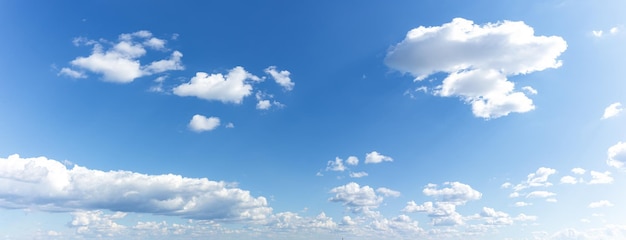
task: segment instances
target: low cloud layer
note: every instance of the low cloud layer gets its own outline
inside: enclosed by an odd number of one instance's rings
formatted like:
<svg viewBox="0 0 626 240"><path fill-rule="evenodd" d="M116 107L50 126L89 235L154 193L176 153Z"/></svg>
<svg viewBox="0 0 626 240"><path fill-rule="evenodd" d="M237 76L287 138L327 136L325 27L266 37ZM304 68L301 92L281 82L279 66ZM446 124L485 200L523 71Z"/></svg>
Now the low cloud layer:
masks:
<svg viewBox="0 0 626 240"><path fill-rule="evenodd" d="M455 18L451 22L439 26L427 27L421 26L408 32L405 39L390 49L384 61L388 66L399 71L413 75L419 82L436 73L445 73L446 75L441 84L432 90L435 95L445 97L458 97L470 105L475 116L483 118L498 118L513 112L523 113L535 109L534 102L507 77L540 71L550 68L558 68L563 64L557 59L567 48L566 42L559 36L536 36L532 27L522 22L506 21L479 25L462 18ZM535 94L536 90L530 93Z"/></svg>
<svg viewBox="0 0 626 240"><path fill-rule="evenodd" d="M125 171L103 171L90 169L76 165L69 169L61 162L44 157L32 158L22 158L18 155L12 155L7 158L0 158L0 207L18 209L36 209L46 211L105 210L127 212L150 213L160 215L180 216L184 218L232 221L264 220L272 211L264 197L252 197L248 191L233 187L224 182L211 181L205 178L186 178L179 175L168 174L162 175L150 175Z"/></svg>

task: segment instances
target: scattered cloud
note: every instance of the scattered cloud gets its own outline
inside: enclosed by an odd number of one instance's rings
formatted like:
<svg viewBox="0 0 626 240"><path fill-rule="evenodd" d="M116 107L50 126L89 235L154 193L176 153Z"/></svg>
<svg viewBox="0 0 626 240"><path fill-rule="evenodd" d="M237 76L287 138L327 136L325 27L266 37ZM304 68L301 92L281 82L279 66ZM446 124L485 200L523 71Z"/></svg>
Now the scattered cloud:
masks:
<svg viewBox="0 0 626 240"><path fill-rule="evenodd" d="M526 196L526 198L546 198L554 196L556 196L556 193L551 192L547 191L535 191L528 193Z"/></svg>
<svg viewBox="0 0 626 240"><path fill-rule="evenodd" d="M372 151L372 152L366 154L365 161L366 164L374 163L373 164L384 162L390 162L394 160L392 158L381 154L376 151Z"/></svg>
<svg viewBox="0 0 626 240"><path fill-rule="evenodd" d="M443 186L449 186L444 188L438 189L436 184L428 184L423 190L424 195L432 197L442 202L447 202L452 203L456 205L460 205L464 204L468 201L481 199L482 195L481 193L475 190L469 185L458 182L446 182Z"/></svg>
<svg viewBox="0 0 626 240"><path fill-rule="evenodd" d="M527 180L513 187L514 191L518 191L531 187L547 187L552 185L552 183L548 182L548 178L552 175L556 173L556 170L551 168L544 167L540 167L535 173L531 173L527 176Z"/></svg>
<svg viewBox="0 0 626 240"><path fill-rule="evenodd" d="M600 200L602 201L593 202L588 205L589 208L595 208L606 207L610 207L615 206L612 203L606 200Z"/></svg>
<svg viewBox="0 0 626 240"><path fill-rule="evenodd" d="M84 72L73 70L69 68L62 68L60 72L58 74L59 76L63 75L72 78L86 78L87 76Z"/></svg>
<svg viewBox="0 0 626 240"><path fill-rule="evenodd" d="M475 116L485 118L498 118L513 112L523 113L535 109L534 103L523 92L515 91L515 84L506 77L561 67L562 63L557 59L567 48L566 42L559 36L535 36L533 28L523 22L507 21L478 25L469 20L457 18L441 26L427 27L421 26L408 32L405 39L390 49L384 61L390 67L399 71L412 74L419 81L433 74L442 72L449 74L436 89L434 95L446 97L454 96L459 97L472 106L472 110Z"/></svg>
<svg viewBox="0 0 626 240"><path fill-rule="evenodd" d="M612 183L614 179L610 175L611 173L607 171L604 172L590 171L591 177L592 175L592 180L588 183L591 184L608 184Z"/></svg>
<svg viewBox="0 0 626 240"><path fill-rule="evenodd" d="M335 196L328 199L333 202L340 202L344 204L348 209L356 213L370 210L376 208L381 204L383 200L383 196L378 196L373 188L366 186L360 187L356 182L351 182L345 185L333 188L330 192L335 194Z"/></svg>
<svg viewBox="0 0 626 240"><path fill-rule="evenodd" d="M398 197L402 194L400 192L392 190L387 188L382 187L377 189L376 188L376 192L386 197Z"/></svg>
<svg viewBox="0 0 626 240"><path fill-rule="evenodd" d="M431 219L431 224L435 226L451 226L463 224L463 219L462 215L456 212L456 204L448 202L425 202L421 205L417 205L414 201L410 201L402 211L408 213L419 212L423 212L427 214Z"/></svg>
<svg viewBox="0 0 626 240"><path fill-rule="evenodd" d="M326 171L338 171L342 172L346 170L347 169L343 163L343 161L341 158L337 157L336 157L334 161L328 161Z"/></svg>
<svg viewBox="0 0 626 240"><path fill-rule="evenodd" d="M626 162L626 142L618 142L618 143L610 147L607 152L608 153L608 157L607 164L610 166L617 168L622 168Z"/></svg>
<svg viewBox="0 0 626 240"><path fill-rule="evenodd" d="M562 183L567 184L574 184L578 183L578 181L575 177L569 176L565 176L560 179L561 184Z"/></svg>
<svg viewBox="0 0 626 240"><path fill-rule="evenodd" d="M623 111L622 105L620 102L616 102L609 105L609 106L605 108L604 113L601 119L606 119L617 116L619 114Z"/></svg>
<svg viewBox="0 0 626 240"><path fill-rule="evenodd" d="M165 40L152 37L152 33L148 31L139 31L134 33L120 35L117 42L113 43L106 40L102 40L96 41L83 38L76 38L73 42L76 46L85 45L92 46L92 54L86 57L78 57L70 62L73 67L102 75L103 80L118 83L128 83L138 78L168 71L184 69L181 59L183 55L180 51L173 51L169 59L158 60L145 65L142 64L139 59L145 56L147 52L146 47L153 49L165 51ZM63 68L58 74L75 78L87 77L84 73L68 68Z"/></svg>
<svg viewBox="0 0 626 240"><path fill-rule="evenodd" d="M585 174L586 170L582 168L573 168L571 171L572 173L580 175Z"/></svg>
<svg viewBox="0 0 626 240"><path fill-rule="evenodd" d="M276 66L271 66L265 69L265 73L269 74L275 81L275 82L281 86L287 91L291 91L295 85L295 83L291 81L290 74L290 72L286 70L278 71L276 70Z"/></svg>
<svg viewBox="0 0 626 240"><path fill-rule="evenodd" d="M346 164L354 166L358 165L359 159L355 156L350 156L345 160Z"/></svg>
<svg viewBox="0 0 626 240"><path fill-rule="evenodd" d="M228 123L224 126L227 128L233 128L236 126L231 122Z"/></svg>
<svg viewBox="0 0 626 240"><path fill-rule="evenodd" d="M529 86L526 86L522 87L522 90L526 91L529 94L534 95L538 94L538 91L535 89Z"/></svg>
<svg viewBox="0 0 626 240"><path fill-rule="evenodd" d="M44 211L56 211L109 210L115 212L126 212L149 213L158 215L179 216L184 218L229 221L247 221L264 219L272 211L264 197L252 197L248 191L233 187L229 183L212 181L205 178L188 178L173 174L157 175L150 175L126 171L103 171L90 169L76 165L69 169L61 162L44 157L32 158L22 158L18 155L12 155L7 158L0 158L0 193L0 206L5 208L22 209L36 209ZM75 225L80 226L80 220Z"/></svg>
<svg viewBox="0 0 626 240"><path fill-rule="evenodd" d="M614 27L613 27L608 30L608 34L604 34L606 33L602 30L592 30L591 33L594 37L599 38L606 37L604 36L611 35L615 35L619 33L620 32L620 28L616 26Z"/></svg>
<svg viewBox="0 0 626 240"><path fill-rule="evenodd" d="M521 201L517 202L514 205L514 206L519 207L529 206L533 204L531 203Z"/></svg>
<svg viewBox="0 0 626 240"><path fill-rule="evenodd" d="M270 100L259 100L256 106L257 109L262 110L266 110L270 108L271 107L271 103Z"/></svg>
<svg viewBox="0 0 626 240"><path fill-rule="evenodd" d="M368 176L368 174L369 173L361 171L363 172L351 172L349 176L352 178L360 178Z"/></svg>
<svg viewBox="0 0 626 240"><path fill-rule="evenodd" d="M194 131L197 132L201 132L214 130L216 128L220 125L220 119L217 117L208 117L208 118L202 115L198 114L194 115L189 123L189 128Z"/></svg>
<svg viewBox="0 0 626 240"><path fill-rule="evenodd" d="M210 75L204 72L198 72L189 82L181 84L173 89L173 94L180 96L191 96L211 101L212 99L226 103L231 103L240 104L243 100L244 97L251 95L253 87L252 87L251 83L259 81L262 79L246 71L243 67L237 66L229 71L225 76L219 73Z"/></svg>

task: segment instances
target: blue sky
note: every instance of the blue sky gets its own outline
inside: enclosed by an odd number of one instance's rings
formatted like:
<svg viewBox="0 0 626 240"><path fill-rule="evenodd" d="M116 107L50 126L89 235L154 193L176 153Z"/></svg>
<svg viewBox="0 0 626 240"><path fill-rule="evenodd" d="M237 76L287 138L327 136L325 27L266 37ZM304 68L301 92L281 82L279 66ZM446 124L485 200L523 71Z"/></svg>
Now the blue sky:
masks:
<svg viewBox="0 0 626 240"><path fill-rule="evenodd" d="M93 1L89 3L14 1L0 2L0 152L0 239L478 239L626 239L626 195L622 194L626 178L626 84L622 79L626 18L622 13L626 2L554 0L548 1L476 1L471 4L448 1L341 2L335 1L218 1L188 4L164 1Z"/></svg>

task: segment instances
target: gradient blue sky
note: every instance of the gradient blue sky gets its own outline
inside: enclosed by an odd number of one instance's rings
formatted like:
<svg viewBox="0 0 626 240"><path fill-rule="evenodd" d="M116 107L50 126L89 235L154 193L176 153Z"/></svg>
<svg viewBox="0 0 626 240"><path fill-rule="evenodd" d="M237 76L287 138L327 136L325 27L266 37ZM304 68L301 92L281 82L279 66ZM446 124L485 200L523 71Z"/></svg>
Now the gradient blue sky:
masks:
<svg viewBox="0 0 626 240"><path fill-rule="evenodd" d="M0 1L0 220L0 239L419 239L626 239L625 201L626 164L626 83L623 79L626 51L626 3L622 1L559 0L537 1L358 1L212 1L205 3L182 3L170 1L8 1Z"/></svg>

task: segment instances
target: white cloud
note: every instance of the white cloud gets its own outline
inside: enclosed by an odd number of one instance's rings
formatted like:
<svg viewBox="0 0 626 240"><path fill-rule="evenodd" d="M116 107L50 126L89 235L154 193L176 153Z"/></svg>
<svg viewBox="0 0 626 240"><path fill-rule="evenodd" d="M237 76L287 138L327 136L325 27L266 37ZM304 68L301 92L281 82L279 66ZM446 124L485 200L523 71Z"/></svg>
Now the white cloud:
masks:
<svg viewBox="0 0 626 240"><path fill-rule="evenodd" d="M607 152L608 153L608 157L607 164L610 166L618 168L622 168L626 162L626 142L618 142L618 143L610 147Z"/></svg>
<svg viewBox="0 0 626 240"><path fill-rule="evenodd" d="M202 72L198 72L189 82L181 84L173 89L173 93L179 96L192 96L207 100L217 100L226 103L230 102L238 104L242 102L244 97L251 95L252 90L253 88L249 80L256 81L260 81L261 79L246 71L243 67L237 66L229 71L227 75L217 74L209 74Z"/></svg>
<svg viewBox="0 0 626 240"><path fill-rule="evenodd" d="M382 187L377 189L376 188L376 192L386 197L398 197L402 194L400 192L386 188Z"/></svg>
<svg viewBox="0 0 626 240"><path fill-rule="evenodd" d="M278 84L288 91L291 91L295 85L295 83L291 81L290 74L290 72L285 70L280 71L280 72L276 70L276 66L271 66L265 69L265 73L269 74L275 81Z"/></svg>
<svg viewBox="0 0 626 240"><path fill-rule="evenodd" d="M368 211L373 208L377 208L383 201L383 197L377 195L373 188L366 186L361 187L356 183L352 182L345 185L333 188L330 192L335 193L335 197L329 198L329 201L336 202L341 202L353 212L357 212Z"/></svg>
<svg viewBox="0 0 626 240"><path fill-rule="evenodd" d="M202 115L197 114L195 115L194 115L189 123L189 128L194 131L197 132L209 131L213 130L219 126L220 124L220 119L216 117L208 117L208 118Z"/></svg>
<svg viewBox="0 0 626 240"><path fill-rule="evenodd" d="M368 173L366 172L351 172L349 176L353 178L359 178L363 177L368 176Z"/></svg>
<svg viewBox="0 0 626 240"><path fill-rule="evenodd" d="M342 172L346 170L347 168L344 166L342 158L336 157L334 161L328 161L326 171L340 171Z"/></svg>
<svg viewBox="0 0 626 240"><path fill-rule="evenodd" d="M547 197L546 202L556 203L557 201L557 199L555 198L548 198Z"/></svg>
<svg viewBox="0 0 626 240"><path fill-rule="evenodd" d="M152 37L152 38L149 39L144 41L144 45L145 45L154 49L159 50L163 50L165 47L166 41L162 39Z"/></svg>
<svg viewBox="0 0 626 240"><path fill-rule="evenodd" d="M480 214L480 216L484 219L486 224L489 225L509 225L513 224L513 219L506 213L499 211L494 210L496 209L485 207L484 206Z"/></svg>
<svg viewBox="0 0 626 240"><path fill-rule="evenodd" d="M392 158L381 154L376 151L372 151L372 152L366 154L365 161L366 164L373 163L379 163L387 161L390 162L394 160Z"/></svg>
<svg viewBox="0 0 626 240"><path fill-rule="evenodd" d="M359 160L358 159L356 156L350 156L345 160L346 164L355 166L358 165Z"/></svg>
<svg viewBox="0 0 626 240"><path fill-rule="evenodd" d="M70 69L71 68L62 68L58 75L63 75L67 76L71 78L85 78L88 76L82 72Z"/></svg>
<svg viewBox="0 0 626 240"><path fill-rule="evenodd" d="M612 183L614 179L610 175L611 173L607 171L603 172L605 173L594 171L590 171L591 177L592 175L592 180L588 183L591 184L608 184Z"/></svg>
<svg viewBox="0 0 626 240"><path fill-rule="evenodd" d="M507 189L505 188L509 188L513 185L509 182L506 182L502 184L501 187L502 188Z"/></svg>
<svg viewBox="0 0 626 240"><path fill-rule="evenodd" d="M261 110L265 110L269 109L272 105L270 101L271 100L259 100L256 106L257 109Z"/></svg>
<svg viewBox="0 0 626 240"><path fill-rule="evenodd" d="M589 208L595 208L606 207L610 207L614 206L610 201L604 200L600 200L602 201L593 202L588 205Z"/></svg>
<svg viewBox="0 0 626 240"><path fill-rule="evenodd" d="M459 205L464 204L468 201L481 199L482 195L483 194L475 190L469 185L458 182L447 182L443 184L450 187L438 189L436 184L429 184L423 189L423 193L427 196L433 197L439 201L453 203Z"/></svg>
<svg viewBox="0 0 626 240"><path fill-rule="evenodd" d="M43 157L33 158L22 158L17 155L12 155L5 159L0 157L0 193L0 206L7 208L27 209L37 209L45 211L103 210L126 212L148 213L160 215L177 216L185 218L235 221L264 219L272 211L264 197L252 197L248 191L232 187L228 183L212 181L205 178L188 178L173 174L157 175L150 175L126 171L98 171L75 165L70 170L61 162Z"/></svg>
<svg viewBox="0 0 626 240"><path fill-rule="evenodd" d="M578 183L578 181L575 177L569 176L565 176L560 179L561 184L562 183L567 184L574 184Z"/></svg>
<svg viewBox="0 0 626 240"><path fill-rule="evenodd" d="M183 56L181 52L177 51L174 51L170 57L170 59L165 59L157 61L155 61L144 67L144 74L148 75L157 73L161 73L166 71L175 70L183 70L184 68L181 61L182 56Z"/></svg>
<svg viewBox="0 0 626 240"><path fill-rule="evenodd" d="M510 194L509 193L509 198L516 198L520 196L519 192L514 192Z"/></svg>
<svg viewBox="0 0 626 240"><path fill-rule="evenodd" d="M603 35L603 31L601 30L593 30L592 32L593 36L598 37L602 37Z"/></svg>
<svg viewBox="0 0 626 240"><path fill-rule="evenodd" d="M520 202L516 202L514 205L517 207L521 207L528 206L532 205L532 203L530 203L519 201Z"/></svg>
<svg viewBox="0 0 626 240"><path fill-rule="evenodd" d="M538 94L538 91L535 89L529 86L526 86L522 87L522 90L526 91L529 94L534 95Z"/></svg>
<svg viewBox="0 0 626 240"><path fill-rule="evenodd" d="M385 63L391 68L412 74L418 80L422 80L433 74L441 72L449 74L437 88L434 95L445 96L458 96L471 105L475 116L485 118L495 118L507 115L512 112L527 112L535 108L532 101L522 92L515 91L515 84L507 79L507 76L526 74L551 68L561 67L561 62L556 59L567 47L566 42L559 36L535 36L533 28L522 22L508 21L478 25L466 19L456 18L449 23L433 27L420 26L408 32L406 38L391 49L386 56Z"/></svg>
<svg viewBox="0 0 626 240"><path fill-rule="evenodd" d="M571 171L572 173L580 175L584 174L586 171L585 169L581 168L573 168Z"/></svg>
<svg viewBox="0 0 626 240"><path fill-rule="evenodd" d="M592 30L591 32L594 37L601 38L605 36L606 36L604 31L602 30ZM614 35L618 34L620 30L619 27L615 26L617 27L613 27L608 30L608 34L613 35Z"/></svg>
<svg viewBox="0 0 626 240"><path fill-rule="evenodd" d="M135 79L141 77L172 70L180 70L184 69L181 60L183 54L178 51L174 51L169 59L155 61L147 65L142 65L138 59L142 57L147 53L145 46L155 49L163 50L165 42L159 43L159 39L156 38L146 39L151 37L151 33L147 31L140 31L130 34L120 34L118 42L106 50L104 44L110 44L110 42L103 40L97 41L78 38L73 41L75 45L83 44L93 46L92 54L86 57L78 57L71 61L71 65L98 74L102 74L103 80L108 81L122 83L127 83L131 82ZM60 74L74 74L67 70L62 69ZM147 39L144 41L140 40Z"/></svg>
<svg viewBox="0 0 626 240"><path fill-rule="evenodd" d="M555 193L546 191L535 191L528 193L526 196L526 198L546 198L551 197L556 195Z"/></svg>
<svg viewBox="0 0 626 240"><path fill-rule="evenodd" d="M435 226L451 226L463 224L463 218L456 210L456 206L454 203L446 202L425 202L421 205L417 205L414 201L409 201L405 207L402 211L408 213L419 212L423 212L428 214L431 219L431 223Z"/></svg>
<svg viewBox="0 0 626 240"><path fill-rule="evenodd" d="M112 214L105 214L99 210L94 211L79 211L72 213L73 217L72 221L68 225L73 228L77 228L76 229L77 234L87 236L104 236L111 237L119 234L127 228L126 226L116 223L115 220L123 218L127 214L120 212Z"/></svg>
<svg viewBox="0 0 626 240"><path fill-rule="evenodd" d="M605 108L603 115L601 119L606 119L617 116L619 114L623 111L622 105L620 102L616 102L609 105L609 106Z"/></svg>
<svg viewBox="0 0 626 240"><path fill-rule="evenodd" d="M228 123L224 126L227 128L234 128L235 127L233 123L231 122Z"/></svg>
<svg viewBox="0 0 626 240"><path fill-rule="evenodd" d="M518 191L531 187L545 187L550 186L553 184L549 182L548 181L548 177L556 173L556 170L554 169L549 168L545 167L541 167L534 173L530 173L527 177L527 178L526 182L521 183L517 185L513 188L515 190L513 191Z"/></svg>

